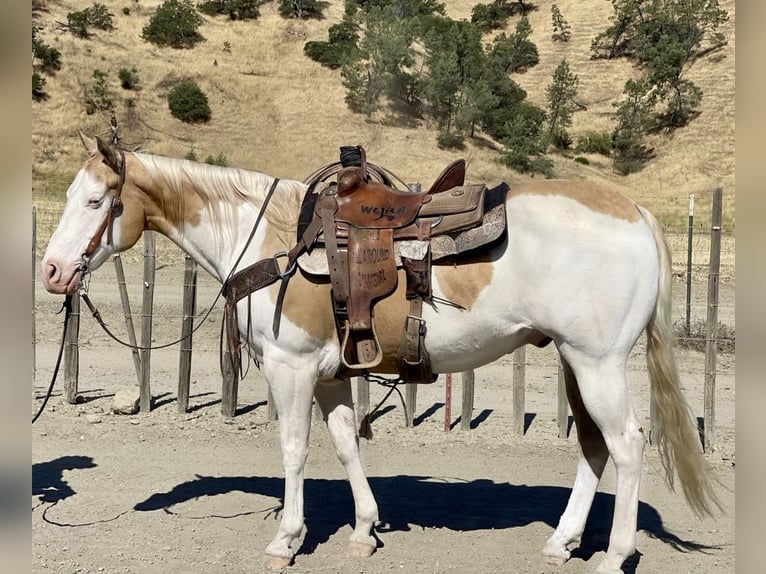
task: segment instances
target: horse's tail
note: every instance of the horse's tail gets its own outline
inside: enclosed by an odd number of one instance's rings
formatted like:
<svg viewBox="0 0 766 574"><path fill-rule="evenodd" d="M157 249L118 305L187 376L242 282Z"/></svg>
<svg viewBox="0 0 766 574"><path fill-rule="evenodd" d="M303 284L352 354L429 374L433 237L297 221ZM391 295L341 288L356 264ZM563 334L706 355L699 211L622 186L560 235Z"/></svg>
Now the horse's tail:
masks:
<svg viewBox="0 0 766 574"><path fill-rule="evenodd" d="M651 429L652 442L657 444L669 488L674 490L674 470L676 470L686 499L693 511L700 516L712 514L712 506L722 507L712 487L716 481L702 452L698 433L689 409L680 389L680 381L673 351L674 339L671 311L671 253L659 222L647 210L639 208L644 220L650 228L656 242L659 259L659 274L658 295L654 311L646 329L647 343L647 362L652 393L652 407L656 415L656 428Z"/></svg>

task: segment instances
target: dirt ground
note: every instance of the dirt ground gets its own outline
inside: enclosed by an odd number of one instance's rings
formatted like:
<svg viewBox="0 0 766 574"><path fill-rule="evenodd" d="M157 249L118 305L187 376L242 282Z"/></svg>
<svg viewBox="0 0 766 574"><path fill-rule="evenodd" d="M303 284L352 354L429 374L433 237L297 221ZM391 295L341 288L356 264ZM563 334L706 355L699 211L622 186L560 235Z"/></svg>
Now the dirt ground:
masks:
<svg viewBox="0 0 766 574"><path fill-rule="evenodd" d="M219 303L207 324L195 333L190 408L186 414L177 412L178 346L151 355L152 412L129 416L109 414L114 392L137 381L130 351L107 338L86 311L80 329L79 404L65 404L60 381L45 413L33 427L33 494L32 501L33 573L251 573L265 571L264 549L277 529L283 486L277 424L267 420L265 384L254 366L240 384L237 417L228 420L220 414ZM394 397L373 421L374 438L361 444L363 462L380 508L379 549L370 559L348 558L345 551L354 513L350 490L321 419L314 421L305 483L306 527L291 573L433 573L500 572L533 574L594 572L607 546L614 497L614 468L606 469L581 546L565 566L544 566L539 554L564 508L574 477L578 449L574 428L568 438L557 437L556 408L557 371L554 351L527 348L526 435L512 433L511 355L476 371L475 404L470 431L460 429L461 376L453 377L452 431L444 432L445 398L444 376L431 386L420 387L414 428L405 428L401 403ZM701 520L664 483L656 449L646 447L638 520L637 554L624 565L627 573L726 573L735 571L735 357L719 354L716 394L717 449L706 455L720 478L725 514ZM183 261L178 256L158 263L153 342L163 343L179 336ZM37 374L34 389L37 407L51 377L63 316L54 314L63 300L38 289L36 306ZM110 262L95 274L89 292L106 320L120 335L126 332L113 268ZM703 416L704 354L693 351L679 351L683 385L696 416ZM641 342L628 363L632 398L648 425L648 386ZM136 322L140 321L141 263L125 263ZM200 270L198 293L198 313L211 304L218 286ZM721 321L733 327L734 288L722 284ZM695 314L704 313L704 286L695 287ZM371 403L381 399L385 389L372 385ZM677 297L682 303L686 287L678 282Z"/></svg>

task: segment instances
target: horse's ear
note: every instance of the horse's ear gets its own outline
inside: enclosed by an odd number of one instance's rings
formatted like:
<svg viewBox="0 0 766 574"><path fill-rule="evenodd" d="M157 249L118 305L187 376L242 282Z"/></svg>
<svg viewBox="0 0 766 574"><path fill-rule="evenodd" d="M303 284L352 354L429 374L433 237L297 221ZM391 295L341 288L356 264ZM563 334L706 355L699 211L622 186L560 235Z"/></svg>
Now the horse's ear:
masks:
<svg viewBox="0 0 766 574"><path fill-rule="evenodd" d="M95 155L98 151L98 147L96 139L90 137L84 133L80 130L78 130L79 136L85 148L89 155Z"/></svg>
<svg viewBox="0 0 766 574"><path fill-rule="evenodd" d="M97 147L99 152L103 155L106 163L111 169L117 173L120 173L122 169L122 165L121 156L115 152L114 148L103 141L100 137L96 136Z"/></svg>

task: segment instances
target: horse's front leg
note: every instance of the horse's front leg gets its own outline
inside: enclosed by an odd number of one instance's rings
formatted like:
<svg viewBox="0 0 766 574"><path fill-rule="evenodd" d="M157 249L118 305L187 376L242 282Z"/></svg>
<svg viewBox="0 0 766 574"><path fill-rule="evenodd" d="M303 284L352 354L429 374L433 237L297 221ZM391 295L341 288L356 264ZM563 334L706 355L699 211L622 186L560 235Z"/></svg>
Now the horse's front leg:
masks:
<svg viewBox="0 0 766 574"><path fill-rule="evenodd" d="M303 494L305 461L307 457L311 420L312 402L316 380L316 369L306 368L302 369L285 362L274 361L264 362L263 373L269 385L278 415L285 481L283 514L278 531L266 550L270 567L275 570L280 570L290 564L296 551L289 546L301 534L304 524L304 501Z"/></svg>
<svg viewBox="0 0 766 574"><path fill-rule="evenodd" d="M349 551L351 555L367 557L376 550L376 540L371 534L375 523L378 519L378 508L361 464L358 437L350 381L336 379L331 381L321 381L316 385L315 395L324 417L338 457L347 472L354 500L356 520L349 544Z"/></svg>

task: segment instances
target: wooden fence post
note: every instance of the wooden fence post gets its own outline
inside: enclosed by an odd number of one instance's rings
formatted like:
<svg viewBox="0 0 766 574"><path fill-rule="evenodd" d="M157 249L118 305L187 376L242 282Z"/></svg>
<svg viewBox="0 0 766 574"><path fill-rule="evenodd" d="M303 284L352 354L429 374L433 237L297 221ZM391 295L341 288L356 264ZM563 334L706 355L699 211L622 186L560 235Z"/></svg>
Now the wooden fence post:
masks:
<svg viewBox="0 0 766 574"><path fill-rule="evenodd" d="M568 438L568 424L569 408L566 390L564 371L560 359L558 360L558 405L557 410L558 432L559 438Z"/></svg>
<svg viewBox="0 0 766 574"><path fill-rule="evenodd" d="M141 385L141 362L140 353L137 347L137 343L127 288L124 271L120 255L116 254L113 258L118 285L129 339L129 343L133 346L131 350L138 384Z"/></svg>
<svg viewBox="0 0 766 574"><path fill-rule="evenodd" d="M361 423L364 417L369 411L370 397L370 388L369 381L362 377L356 377L356 384L357 394L356 409L357 427Z"/></svg>
<svg viewBox="0 0 766 574"><path fill-rule="evenodd" d="M36 207L33 206L32 211L32 376L33 384L36 379L36 266Z"/></svg>
<svg viewBox="0 0 766 574"><path fill-rule="evenodd" d="M474 386L475 378L475 374L473 370L461 372L462 390L462 401L461 424L461 430L469 430L471 422L474 405L474 395L475 391Z"/></svg>
<svg viewBox="0 0 766 574"><path fill-rule="evenodd" d="M712 218L707 301L708 301L706 337L705 364L704 411L704 445L705 451L713 451L715 447L715 396L718 325L720 253L722 214L722 188L716 188L713 193Z"/></svg>
<svg viewBox="0 0 766 574"><path fill-rule="evenodd" d="M525 431L525 377L526 347L522 346L514 351L513 358L513 428L517 434L523 435Z"/></svg>
<svg viewBox="0 0 766 574"><path fill-rule="evenodd" d="M414 424L414 413L416 409L417 397L417 384L413 383L405 383L405 404L406 410L405 423L406 427L412 427Z"/></svg>
<svg viewBox="0 0 766 574"><path fill-rule="evenodd" d="M452 400L452 373L446 373L445 378L445 408L444 429L445 433L450 431L452 414L451 416L452 408L451 410Z"/></svg>
<svg viewBox="0 0 766 574"><path fill-rule="evenodd" d="M155 282L156 260L156 249L154 232L148 230L144 235L144 288L142 302L142 311L141 354L140 408L141 412L150 412L152 405L152 399L150 385L150 368L152 333L152 318L153 298Z"/></svg>
<svg viewBox="0 0 766 574"><path fill-rule="evenodd" d="M222 388L221 411L224 416L229 417L234 417L236 413L240 365L234 361L230 351L228 345L224 345L224 349L222 363Z"/></svg>
<svg viewBox="0 0 766 574"><path fill-rule="evenodd" d="M177 397L177 409L180 414L188 411L192 353L192 335L196 310L197 263L191 256L185 255L185 269L183 287L182 322L179 363L179 373Z"/></svg>
<svg viewBox="0 0 766 574"><path fill-rule="evenodd" d="M77 400L78 388L79 362L79 348L78 344L80 320L80 297L78 293L72 296L71 303L72 307L66 334L65 339L64 370L64 397L67 403L71 404L75 404Z"/></svg>

